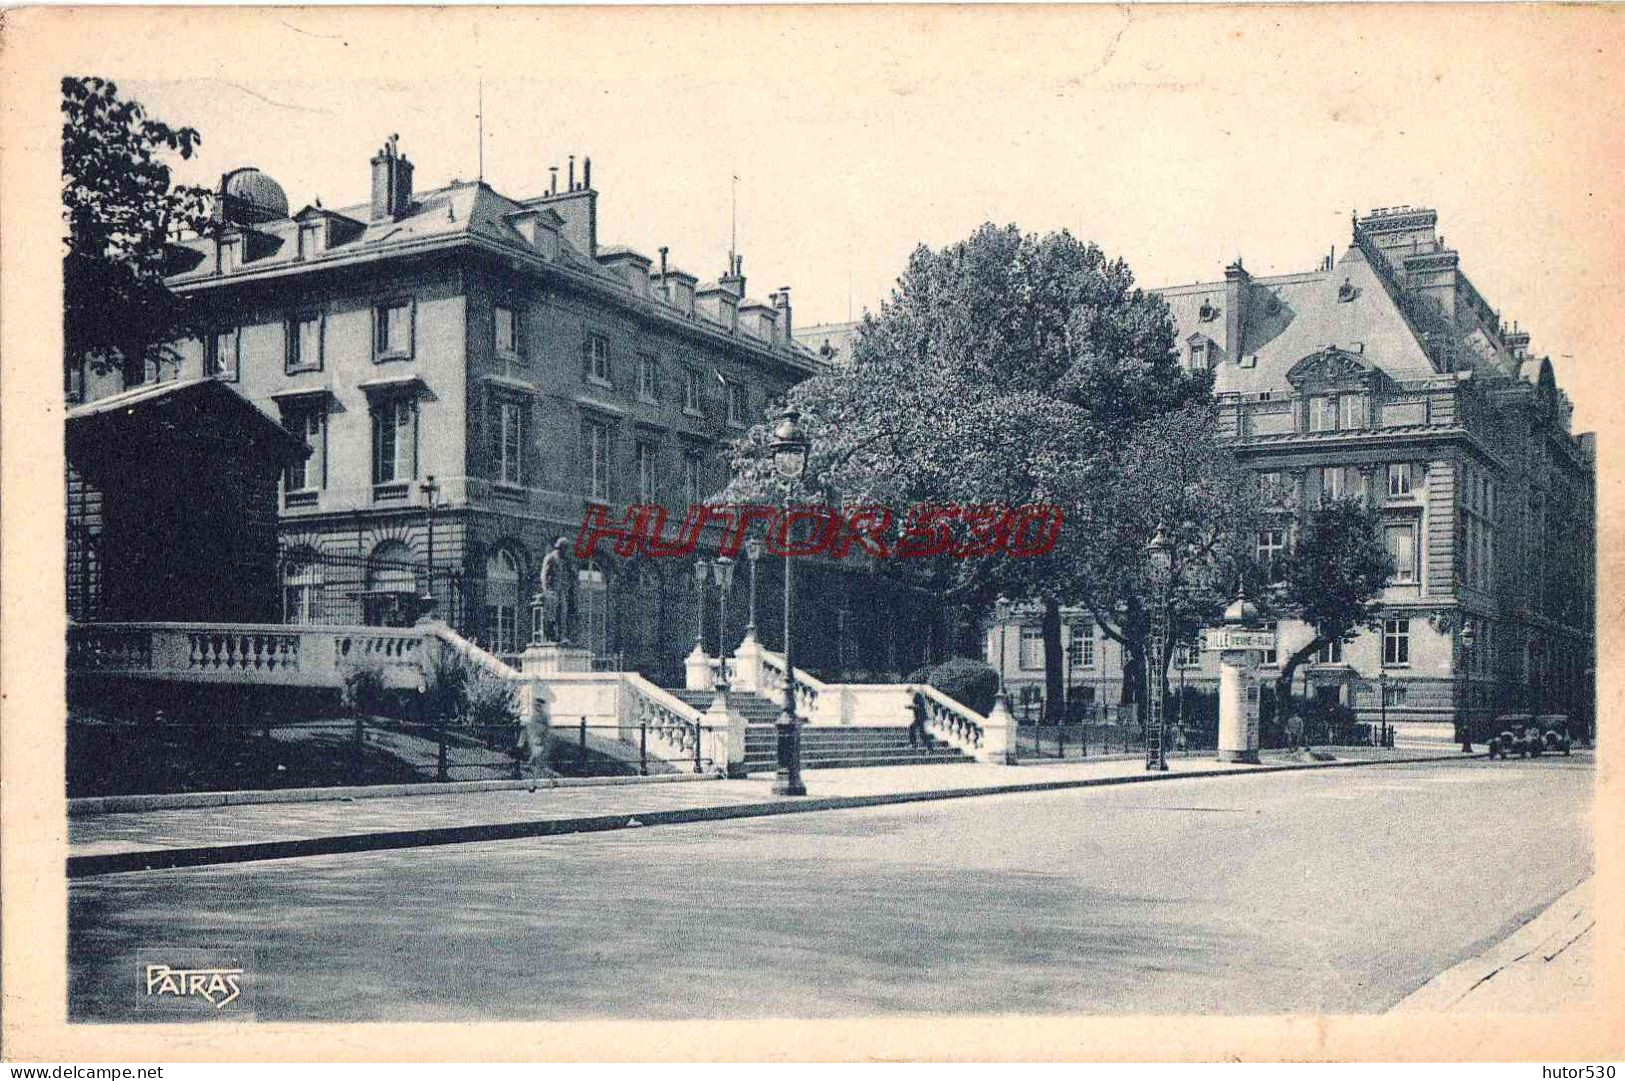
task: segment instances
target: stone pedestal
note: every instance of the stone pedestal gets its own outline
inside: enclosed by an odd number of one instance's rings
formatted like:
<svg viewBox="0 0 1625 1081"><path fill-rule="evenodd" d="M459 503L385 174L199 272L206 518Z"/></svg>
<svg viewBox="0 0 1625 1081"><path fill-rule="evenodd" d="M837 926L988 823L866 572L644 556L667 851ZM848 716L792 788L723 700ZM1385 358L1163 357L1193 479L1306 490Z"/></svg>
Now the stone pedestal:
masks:
<svg viewBox="0 0 1625 1081"><path fill-rule="evenodd" d="M692 691L709 691L714 689L713 674L711 660L700 645L696 644L693 650L685 659L685 689Z"/></svg>
<svg viewBox="0 0 1625 1081"><path fill-rule="evenodd" d="M702 723L705 727L702 742L702 754L709 759L720 769L725 769L727 776L737 778L745 776L746 718L728 703L726 692L719 691L702 717Z"/></svg>
<svg viewBox="0 0 1625 1081"><path fill-rule="evenodd" d="M1218 760L1230 762L1258 763L1259 741L1257 714L1248 708L1247 685L1253 665L1254 652L1247 650L1224 650L1220 657Z"/></svg>
<svg viewBox="0 0 1625 1081"><path fill-rule="evenodd" d="M1018 750L1017 743L1018 721L1008 709L1006 696L999 694L983 728L983 745L977 759L988 763L1013 765L1018 763Z"/></svg>
<svg viewBox="0 0 1625 1081"><path fill-rule="evenodd" d="M592 671L592 653L585 649L557 643L530 644L521 656L521 672L526 675L549 675L561 673Z"/></svg>
<svg viewBox="0 0 1625 1081"><path fill-rule="evenodd" d="M743 692L759 693L761 688L763 647L754 634L747 634L734 653L733 675L731 687Z"/></svg>

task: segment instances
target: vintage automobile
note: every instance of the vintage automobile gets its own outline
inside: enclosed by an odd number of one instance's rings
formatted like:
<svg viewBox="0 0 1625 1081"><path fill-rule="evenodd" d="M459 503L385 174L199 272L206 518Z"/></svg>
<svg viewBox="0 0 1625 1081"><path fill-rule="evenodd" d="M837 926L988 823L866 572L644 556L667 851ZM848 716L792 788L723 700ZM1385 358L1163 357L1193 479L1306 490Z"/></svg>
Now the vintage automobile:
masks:
<svg viewBox="0 0 1625 1081"><path fill-rule="evenodd" d="M1566 715L1545 715L1511 714L1497 718L1497 725L1501 730L1489 740L1489 758L1537 757L1545 753L1570 755L1573 742Z"/></svg>

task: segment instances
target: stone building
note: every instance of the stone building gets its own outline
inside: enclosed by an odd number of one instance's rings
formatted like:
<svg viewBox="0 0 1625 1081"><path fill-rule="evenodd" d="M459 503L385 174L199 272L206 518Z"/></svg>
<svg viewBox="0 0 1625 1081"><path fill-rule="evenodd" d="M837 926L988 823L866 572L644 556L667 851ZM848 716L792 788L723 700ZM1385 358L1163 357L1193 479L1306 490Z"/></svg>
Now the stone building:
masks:
<svg viewBox="0 0 1625 1081"><path fill-rule="evenodd" d="M1323 495L1356 495L1379 507L1396 573L1383 597L1383 627L1322 651L1300 676L1309 693L1338 699L1367 720L1383 715L1412 732L1447 737L1455 718L1519 709L1566 712L1588 727L1594 712L1595 630L1595 439L1571 433L1572 403L1556 385L1550 360L1531 352L1529 332L1504 322L1461 270L1459 255L1437 234L1434 210L1404 207L1375 211L1353 222L1351 247L1309 272L1254 279L1237 259L1219 280L1158 290L1170 306L1185 364L1213 370L1224 434L1266 490L1282 496L1279 520L1256 538L1263 559L1288 548ZM1043 679L1034 613L1006 634L1005 662L1013 700ZM1121 653L1080 617L1068 621L1064 642L1095 638L1096 688L1111 697L1121 686ZM1217 680L1216 661L1187 646L1176 651L1172 682L1212 686ZM1310 638L1310 627L1283 621L1261 677ZM988 636L989 659L997 656L996 628ZM1472 626L1472 648L1464 649L1462 627Z"/></svg>
<svg viewBox="0 0 1625 1081"><path fill-rule="evenodd" d="M178 252L171 288L202 303L211 329L203 341L181 342L179 363L155 377L210 375L227 382L311 446L308 460L287 470L280 495L284 618L290 622L407 622L430 605L459 629L504 655L524 647L541 558L560 536L574 540L588 506L603 505L614 519L629 502L659 502L681 510L721 489L728 479L727 446L823 362L794 339L790 288L778 288L764 302L747 293L743 257L730 252L717 280L703 282L660 247L654 256L600 242L598 200L589 158L554 169L547 192L513 199L476 180L419 191L410 161L392 138L371 161L371 201L334 210L316 201L295 212L273 179L249 168L222 177L216 235L188 240ZM672 678L698 627L692 563L603 557L578 568L572 639L610 663ZM833 640L845 593L802 574L810 641ZM776 565L761 561L764 639L776 649ZM744 627L747 574L742 566L727 611L731 638ZM714 592L706 600L705 633L713 654L718 613ZM79 391L90 398L108 388L81 372Z"/></svg>

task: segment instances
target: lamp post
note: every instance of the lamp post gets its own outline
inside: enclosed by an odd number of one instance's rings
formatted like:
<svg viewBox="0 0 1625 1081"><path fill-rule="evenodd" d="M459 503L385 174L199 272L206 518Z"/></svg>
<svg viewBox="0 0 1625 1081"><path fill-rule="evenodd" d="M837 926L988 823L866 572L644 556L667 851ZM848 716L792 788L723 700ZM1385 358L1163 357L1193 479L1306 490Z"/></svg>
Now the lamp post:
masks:
<svg viewBox="0 0 1625 1081"><path fill-rule="evenodd" d="M1172 546L1167 538L1165 529L1160 523L1147 547L1152 581L1158 593L1158 606L1149 642L1147 662L1147 721L1146 770L1162 771L1168 770L1164 734L1164 713L1163 662L1169 627L1169 592L1172 574Z"/></svg>
<svg viewBox="0 0 1625 1081"><path fill-rule="evenodd" d="M749 620L746 633L747 638L754 640L757 634L757 603L757 565L763 550L763 543L759 538L753 537L746 541L746 551L749 562L750 573L749 578Z"/></svg>
<svg viewBox="0 0 1625 1081"><path fill-rule="evenodd" d="M424 494L427 506L427 580L424 594L420 599L425 615L432 614L435 605L434 586L435 560L434 530L437 499L440 488L433 474L426 474L421 486Z"/></svg>
<svg viewBox="0 0 1625 1081"><path fill-rule="evenodd" d="M1005 682L1006 650L1006 629L1013 605L1007 596L1000 594L995 601L995 611L999 629L998 671L999 679L996 699L1008 712L1008 703Z"/></svg>
<svg viewBox="0 0 1625 1081"><path fill-rule="evenodd" d="M718 669L717 686L719 690L726 690L729 683L726 664L727 653L726 642L726 615L727 603L730 595L735 562L727 556L719 556L714 565L714 573L718 597Z"/></svg>
<svg viewBox="0 0 1625 1081"><path fill-rule="evenodd" d="M695 610L695 650L704 653L703 627L705 592L705 587L710 567L709 562L703 559L698 559L695 564L696 601Z"/></svg>
<svg viewBox="0 0 1625 1081"><path fill-rule="evenodd" d="M796 714L796 683L793 650L792 617L793 573L794 563L787 544L784 565L784 650L785 684L782 710L778 718L778 769L773 788L774 795L805 796L806 790L801 775L800 722ZM805 474L811 442L799 423L799 412L793 407L787 405L775 426L770 446L775 470L785 484L785 508L788 513L791 492L797 480Z"/></svg>
<svg viewBox="0 0 1625 1081"><path fill-rule="evenodd" d="M1387 698L1387 674L1386 669L1381 669L1378 676L1380 721L1378 743L1382 747L1387 747L1387 723L1386 718Z"/></svg>
<svg viewBox="0 0 1625 1081"><path fill-rule="evenodd" d="M1469 685L1468 678L1473 648L1476 644L1476 632L1470 620L1463 616L1459 633L1460 653L1460 690L1457 701L1457 723L1461 749L1465 753L1471 753L1472 745L1470 726L1470 714L1467 708L1466 696Z"/></svg>

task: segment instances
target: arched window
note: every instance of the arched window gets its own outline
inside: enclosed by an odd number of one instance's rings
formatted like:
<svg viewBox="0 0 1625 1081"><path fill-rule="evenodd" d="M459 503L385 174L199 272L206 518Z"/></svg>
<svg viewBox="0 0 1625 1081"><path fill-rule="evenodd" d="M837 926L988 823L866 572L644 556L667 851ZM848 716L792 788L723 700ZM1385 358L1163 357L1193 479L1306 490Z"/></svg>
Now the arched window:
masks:
<svg viewBox="0 0 1625 1081"><path fill-rule="evenodd" d="M307 550L290 554L285 566L284 581L284 622L291 624L320 624L324 618L323 593L324 579L323 568L315 553Z"/></svg>
<svg viewBox="0 0 1625 1081"><path fill-rule="evenodd" d="M416 570L412 550L403 541L391 540L378 544L368 559L363 619L369 625L399 626L409 624L418 590Z"/></svg>
<svg viewBox="0 0 1625 1081"><path fill-rule="evenodd" d="M491 651L500 655L517 653L520 648L518 633L518 614L520 606L520 561L512 550L504 547L493 550L486 563L485 604L485 628L486 644Z"/></svg>
<svg viewBox="0 0 1625 1081"><path fill-rule="evenodd" d="M608 582L605 573L595 559L583 565L578 572L577 600L579 615L578 629L580 645L596 655L603 655L607 653Z"/></svg>

